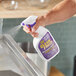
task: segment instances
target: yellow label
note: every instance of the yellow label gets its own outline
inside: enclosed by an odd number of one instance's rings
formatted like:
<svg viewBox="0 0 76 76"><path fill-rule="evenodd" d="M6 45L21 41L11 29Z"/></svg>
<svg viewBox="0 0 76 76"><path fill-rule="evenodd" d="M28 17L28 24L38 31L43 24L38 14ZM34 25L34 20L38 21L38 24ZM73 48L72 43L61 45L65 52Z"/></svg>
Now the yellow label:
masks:
<svg viewBox="0 0 76 76"><path fill-rule="evenodd" d="M49 41L48 39L45 43L43 39L40 43L40 45L41 43L40 48L44 48L44 50L49 47L52 43L52 42L49 38Z"/></svg>

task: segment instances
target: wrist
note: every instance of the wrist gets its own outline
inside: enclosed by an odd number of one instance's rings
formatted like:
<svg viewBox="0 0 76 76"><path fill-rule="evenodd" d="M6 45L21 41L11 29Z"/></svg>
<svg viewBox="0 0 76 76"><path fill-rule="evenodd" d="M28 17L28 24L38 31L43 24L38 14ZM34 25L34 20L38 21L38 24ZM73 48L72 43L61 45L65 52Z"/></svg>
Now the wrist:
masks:
<svg viewBox="0 0 76 76"><path fill-rule="evenodd" d="M49 25L49 18L47 14L45 15L44 16L45 26ZM51 24L51 23L50 22L50 24Z"/></svg>
<svg viewBox="0 0 76 76"><path fill-rule="evenodd" d="M53 9L44 15L45 23L47 25L55 23L54 22L54 13Z"/></svg>
<svg viewBox="0 0 76 76"><path fill-rule="evenodd" d="M46 15L42 15L44 16L40 16L42 17L41 22L42 22L42 26L47 26L48 24L48 20Z"/></svg>

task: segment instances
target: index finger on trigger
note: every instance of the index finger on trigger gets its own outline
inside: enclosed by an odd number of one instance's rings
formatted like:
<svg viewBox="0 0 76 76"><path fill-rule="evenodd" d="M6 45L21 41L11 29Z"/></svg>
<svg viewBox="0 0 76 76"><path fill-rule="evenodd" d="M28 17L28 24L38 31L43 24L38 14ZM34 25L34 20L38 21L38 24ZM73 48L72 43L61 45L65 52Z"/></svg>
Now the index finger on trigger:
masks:
<svg viewBox="0 0 76 76"><path fill-rule="evenodd" d="M25 25L25 26L22 27L26 29L29 31L31 31L30 28Z"/></svg>

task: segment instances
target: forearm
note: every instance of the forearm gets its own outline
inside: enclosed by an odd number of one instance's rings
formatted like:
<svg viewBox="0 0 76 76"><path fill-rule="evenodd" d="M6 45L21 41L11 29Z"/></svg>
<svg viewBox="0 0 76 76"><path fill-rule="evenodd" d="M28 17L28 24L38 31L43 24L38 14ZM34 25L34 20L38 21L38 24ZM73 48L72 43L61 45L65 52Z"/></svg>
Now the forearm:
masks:
<svg viewBox="0 0 76 76"><path fill-rule="evenodd" d="M68 19L73 16L76 12L76 3L74 2L72 1L74 0L65 0L63 1L57 5L43 17L45 17L46 26L47 25L55 23L62 22Z"/></svg>

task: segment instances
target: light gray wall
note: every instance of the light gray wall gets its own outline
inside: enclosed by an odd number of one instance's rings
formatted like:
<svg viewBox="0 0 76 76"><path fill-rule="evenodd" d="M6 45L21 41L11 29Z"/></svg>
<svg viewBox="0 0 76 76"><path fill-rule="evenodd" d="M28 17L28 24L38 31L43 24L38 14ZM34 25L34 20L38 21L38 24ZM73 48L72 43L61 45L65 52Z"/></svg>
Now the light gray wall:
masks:
<svg viewBox="0 0 76 76"><path fill-rule="evenodd" d="M52 65L57 67L59 69L67 76L73 76L73 59L76 54L76 17L72 17L72 18L62 23L57 23L47 27L50 31L56 40L59 45L61 51L52 61L51 59L51 64L49 62L49 65ZM7 31L15 26L19 25L22 20L25 20L23 19L4 19L3 33ZM23 33L22 27L14 39L18 42L21 42L28 41L32 42L32 37L24 32Z"/></svg>

